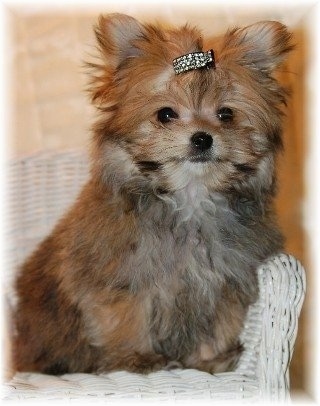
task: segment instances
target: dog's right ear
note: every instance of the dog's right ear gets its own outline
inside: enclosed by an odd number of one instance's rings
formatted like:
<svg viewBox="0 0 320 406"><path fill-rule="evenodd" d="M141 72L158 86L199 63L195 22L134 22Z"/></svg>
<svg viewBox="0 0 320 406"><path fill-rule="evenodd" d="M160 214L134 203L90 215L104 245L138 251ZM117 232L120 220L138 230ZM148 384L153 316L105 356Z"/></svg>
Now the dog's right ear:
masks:
<svg viewBox="0 0 320 406"><path fill-rule="evenodd" d="M106 65L111 68L116 69L128 58L134 57L139 55L141 51L134 45L134 41L143 35L143 27L137 20L132 17L122 14L115 13L104 16L100 16L98 23L95 29L96 37L102 54L105 60Z"/></svg>
<svg viewBox="0 0 320 406"><path fill-rule="evenodd" d="M240 29L235 29L227 33L225 37L224 49L222 51L222 59L226 60L231 59L242 65L269 73L281 65L287 55L287 53L293 49L291 42L291 34L284 25L276 21L261 21Z"/></svg>

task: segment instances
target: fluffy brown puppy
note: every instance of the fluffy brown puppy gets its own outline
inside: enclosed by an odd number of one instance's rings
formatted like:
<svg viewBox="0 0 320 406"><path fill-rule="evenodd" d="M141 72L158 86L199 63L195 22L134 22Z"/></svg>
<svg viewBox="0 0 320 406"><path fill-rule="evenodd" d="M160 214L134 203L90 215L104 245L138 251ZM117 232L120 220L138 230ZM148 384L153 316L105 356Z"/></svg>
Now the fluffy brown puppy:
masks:
<svg viewBox="0 0 320 406"><path fill-rule="evenodd" d="M212 41L215 59L208 67L175 73L172 60L187 54L203 51L199 32L187 26L175 30L142 24L128 16L116 14L100 18L96 31L101 57L101 64L91 64L93 72L91 87L92 100L101 112L93 131L91 176L74 205L23 266L16 282L18 302L15 314L14 359L16 370L59 374L67 372L98 372L122 369L138 372L146 372L172 366L195 368L213 373L230 370L235 367L242 350L239 338L248 306L256 300L258 291L256 269L267 258L282 249L282 239L274 219L272 204L275 188L275 157L281 146L281 107L287 94L272 75L290 49L290 33L279 22L261 22L242 29L235 29Z"/></svg>

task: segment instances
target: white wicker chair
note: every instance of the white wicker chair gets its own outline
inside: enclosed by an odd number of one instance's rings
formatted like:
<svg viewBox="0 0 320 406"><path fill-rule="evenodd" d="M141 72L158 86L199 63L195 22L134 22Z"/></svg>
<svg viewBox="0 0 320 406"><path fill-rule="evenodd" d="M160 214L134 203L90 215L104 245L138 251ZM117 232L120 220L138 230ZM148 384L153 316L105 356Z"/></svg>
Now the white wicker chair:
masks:
<svg viewBox="0 0 320 406"><path fill-rule="evenodd" d="M99 399L180 400L242 400L246 402L261 400L281 401L289 398L289 367L297 331L297 323L305 292L305 273L300 263L291 255L281 254L267 261L258 271L260 291L260 296L256 304L250 308L242 335L245 350L236 371L214 375L194 370L161 371L144 376L121 371L101 375L81 374L68 374L58 377L32 373L17 373L9 382L5 383L5 399L13 400L60 399ZM51 229L58 218L72 202L87 177L88 163L85 154L79 150L66 152L45 152L12 162L7 172L8 182L7 232L6 236L8 252L5 267L8 271L6 282L6 294L10 306L14 301L14 294L11 287L16 268Z"/></svg>

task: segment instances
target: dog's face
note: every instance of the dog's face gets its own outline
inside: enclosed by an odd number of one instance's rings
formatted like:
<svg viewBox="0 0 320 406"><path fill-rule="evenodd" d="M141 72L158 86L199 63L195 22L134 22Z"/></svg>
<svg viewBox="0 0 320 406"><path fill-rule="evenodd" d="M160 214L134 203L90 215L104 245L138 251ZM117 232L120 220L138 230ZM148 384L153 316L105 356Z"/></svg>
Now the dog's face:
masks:
<svg viewBox="0 0 320 406"><path fill-rule="evenodd" d="M194 70L176 75L172 63L173 59L191 52L202 51L199 32L187 27L176 30L165 30L152 26L144 26L128 16L112 15L101 19L96 33L105 62L98 67L100 74L93 82L93 99L103 111L101 118L96 127L95 145L99 157L97 161L104 166L104 175L121 183L140 178L140 185L148 185L154 190L176 191L191 184L202 184L211 191L224 191L255 183L260 187L270 188L273 175L274 155L281 145L281 126L279 105L284 101L285 93L272 76L273 71L281 62L288 49L290 36L284 26L275 22L258 23L244 29L228 32L225 36L212 41L209 47L214 49L216 60L215 68Z"/></svg>

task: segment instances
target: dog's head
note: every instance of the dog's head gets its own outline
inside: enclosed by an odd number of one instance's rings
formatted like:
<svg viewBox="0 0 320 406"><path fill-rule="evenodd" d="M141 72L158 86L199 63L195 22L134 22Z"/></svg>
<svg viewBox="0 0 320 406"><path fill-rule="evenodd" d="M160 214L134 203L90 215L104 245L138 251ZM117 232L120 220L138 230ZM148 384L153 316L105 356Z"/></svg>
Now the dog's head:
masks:
<svg viewBox="0 0 320 406"><path fill-rule="evenodd" d="M199 32L187 26L177 29L171 29L150 25L143 25L131 17L117 14L100 18L96 33L103 62L92 66L96 69L91 85L92 99L102 113L95 127L94 146L94 168L102 174L104 180L120 188L130 184L131 189L176 191L192 184L203 184L208 190L222 192L249 187L270 188L273 181L274 155L281 146L281 117L280 106L285 100L286 93L272 75L290 49L290 35L285 27L277 22L260 22L242 29L235 29L209 42L214 51L215 66L208 69L194 69L176 75L173 66L173 60L183 55L205 50Z"/></svg>

